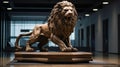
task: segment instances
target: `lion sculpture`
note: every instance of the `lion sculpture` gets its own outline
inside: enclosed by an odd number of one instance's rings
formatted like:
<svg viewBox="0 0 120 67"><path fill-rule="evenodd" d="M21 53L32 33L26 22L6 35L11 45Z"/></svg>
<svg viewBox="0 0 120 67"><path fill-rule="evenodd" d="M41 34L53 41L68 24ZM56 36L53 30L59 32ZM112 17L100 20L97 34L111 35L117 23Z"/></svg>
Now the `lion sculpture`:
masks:
<svg viewBox="0 0 120 67"><path fill-rule="evenodd" d="M42 47L47 43L48 43L48 40L50 40L54 43L58 45L61 51L65 52L78 51L77 49L72 47L69 36L70 36L74 29L75 25L77 21L77 17L78 15L74 5L70 2L66 1L61 1L63 2L58 2L54 7L52 10L50 15L48 19L48 23L46 24L35 26L35 27L32 32L31 32L27 34L23 34L19 35L17 39L16 40L16 44L15 42L16 48L20 49L22 48L18 46L18 42L20 38L20 37L30 35L30 39L27 41L26 46L26 51L32 51L33 49L31 47L32 44L36 42L40 42L39 45L38 45L41 51L45 51L48 50Z"/></svg>

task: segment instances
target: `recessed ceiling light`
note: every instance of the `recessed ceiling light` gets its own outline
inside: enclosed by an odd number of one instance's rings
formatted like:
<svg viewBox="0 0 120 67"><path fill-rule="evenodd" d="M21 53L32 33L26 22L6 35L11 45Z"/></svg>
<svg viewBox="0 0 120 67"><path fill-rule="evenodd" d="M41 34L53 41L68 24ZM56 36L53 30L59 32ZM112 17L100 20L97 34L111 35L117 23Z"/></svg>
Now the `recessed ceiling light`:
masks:
<svg viewBox="0 0 120 67"><path fill-rule="evenodd" d="M85 14L85 16L90 16L90 14Z"/></svg>
<svg viewBox="0 0 120 67"><path fill-rule="evenodd" d="M98 9L93 9L93 11L98 11Z"/></svg>
<svg viewBox="0 0 120 67"><path fill-rule="evenodd" d="M7 10L12 10L12 8L7 8Z"/></svg>
<svg viewBox="0 0 120 67"><path fill-rule="evenodd" d="M3 1L3 3L9 3L9 1Z"/></svg>
<svg viewBox="0 0 120 67"><path fill-rule="evenodd" d="M102 2L102 4L109 4L109 2Z"/></svg>

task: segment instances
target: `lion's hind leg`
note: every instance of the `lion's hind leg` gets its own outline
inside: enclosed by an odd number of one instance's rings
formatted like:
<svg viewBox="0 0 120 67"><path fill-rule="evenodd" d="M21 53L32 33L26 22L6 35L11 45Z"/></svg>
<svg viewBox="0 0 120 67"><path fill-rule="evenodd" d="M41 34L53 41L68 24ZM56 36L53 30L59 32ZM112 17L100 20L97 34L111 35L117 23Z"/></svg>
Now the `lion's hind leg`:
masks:
<svg viewBox="0 0 120 67"><path fill-rule="evenodd" d="M22 46L21 48L19 44L18 44L21 37L24 36L28 36L32 34L32 32L30 32L25 34L21 34L16 38L15 45L15 50L18 51L22 49Z"/></svg>
<svg viewBox="0 0 120 67"><path fill-rule="evenodd" d="M32 49L31 46L32 44L36 42L38 42L40 35L41 31L41 27L39 26L35 26L35 28L33 30L32 34L26 44L26 51L34 51L33 47Z"/></svg>
<svg viewBox="0 0 120 67"><path fill-rule="evenodd" d="M48 38L42 35L40 35L39 42L38 46L41 52L48 52L48 49L46 48L44 48L44 44L45 46L48 42Z"/></svg>
<svg viewBox="0 0 120 67"><path fill-rule="evenodd" d="M37 38L31 38L27 41L26 46L26 47L25 51L30 52L31 51L35 51L33 50L35 49L31 48L32 44L38 41Z"/></svg>

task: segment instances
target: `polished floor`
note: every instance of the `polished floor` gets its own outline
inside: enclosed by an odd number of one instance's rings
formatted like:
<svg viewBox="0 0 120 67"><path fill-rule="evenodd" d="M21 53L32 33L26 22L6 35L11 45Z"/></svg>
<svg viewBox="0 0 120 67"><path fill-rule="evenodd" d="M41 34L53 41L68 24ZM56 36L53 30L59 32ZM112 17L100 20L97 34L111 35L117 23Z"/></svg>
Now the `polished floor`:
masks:
<svg viewBox="0 0 120 67"><path fill-rule="evenodd" d="M29 63L23 62L19 63L15 63L11 64L12 60L13 62L14 57L14 53L12 52L2 52L0 56L1 56L0 59L0 67L120 67L120 56L116 54L106 54L98 53L94 53L93 60L93 61L88 62L90 63L48 63L50 64L46 63L40 63L36 62L35 64L35 62Z"/></svg>

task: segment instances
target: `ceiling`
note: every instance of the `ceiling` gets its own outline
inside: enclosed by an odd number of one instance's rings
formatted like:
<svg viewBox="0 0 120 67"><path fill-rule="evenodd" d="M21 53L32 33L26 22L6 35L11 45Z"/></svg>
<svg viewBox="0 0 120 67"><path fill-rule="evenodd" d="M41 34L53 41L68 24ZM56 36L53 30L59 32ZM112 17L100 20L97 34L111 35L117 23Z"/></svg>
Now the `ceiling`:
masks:
<svg viewBox="0 0 120 67"><path fill-rule="evenodd" d="M2 5L4 8L8 8L8 7L12 8L12 10L8 12L16 13L20 13L23 14L27 12L27 13L32 12L32 13L43 12L50 12L53 7L57 2L62 1L63 0L7 0L8 1L10 2L6 4L3 4L2 1L7 1L5 0L3 0L1 1ZM92 13L93 12L92 9L94 8L101 9L105 6L107 5L103 5L102 2L104 1L108 1L110 3L114 1L115 0L68 0L70 1L75 5L78 13Z"/></svg>

